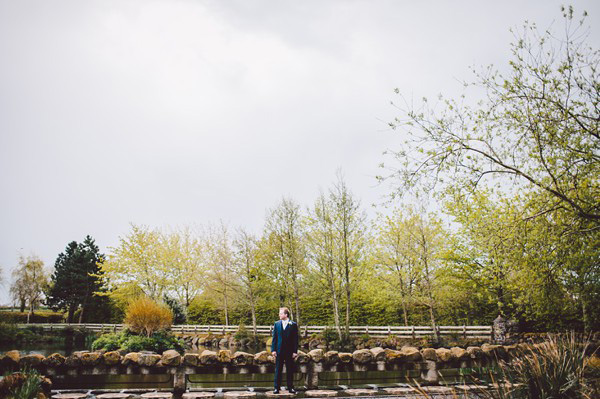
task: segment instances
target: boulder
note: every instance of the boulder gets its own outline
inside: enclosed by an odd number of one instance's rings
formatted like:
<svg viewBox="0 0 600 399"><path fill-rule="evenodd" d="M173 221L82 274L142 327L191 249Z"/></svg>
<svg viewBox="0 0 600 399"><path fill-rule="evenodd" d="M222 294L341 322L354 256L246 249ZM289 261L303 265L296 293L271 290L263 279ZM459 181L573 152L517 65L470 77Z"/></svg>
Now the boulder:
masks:
<svg viewBox="0 0 600 399"><path fill-rule="evenodd" d="M101 362L102 358L101 354L96 352L85 352L80 355L80 358L82 366L95 366L99 364Z"/></svg>
<svg viewBox="0 0 600 399"><path fill-rule="evenodd" d="M109 366L113 366L118 365L121 361L122 357L120 353L117 351L111 351L107 352L102 355L104 363L105 364Z"/></svg>
<svg viewBox="0 0 600 399"><path fill-rule="evenodd" d="M62 366L65 362L66 358L62 355L58 353L53 353L45 358L43 361L43 364L49 367L58 367Z"/></svg>
<svg viewBox="0 0 600 399"><path fill-rule="evenodd" d="M366 364L370 363L373 359L373 355L369 349L361 349L354 351L352 355L354 364Z"/></svg>
<svg viewBox="0 0 600 399"><path fill-rule="evenodd" d="M254 363L259 364L266 364L271 363L273 362L273 358L270 352L264 351L263 351L256 353L254 356Z"/></svg>
<svg viewBox="0 0 600 399"><path fill-rule="evenodd" d="M305 364L309 362L311 358L304 352L299 350L297 353L296 363L303 364Z"/></svg>
<svg viewBox="0 0 600 399"><path fill-rule="evenodd" d="M449 362L453 360L453 356L452 351L446 348L439 348L435 350L438 360L443 363Z"/></svg>
<svg viewBox="0 0 600 399"><path fill-rule="evenodd" d="M314 363L320 362L323 361L324 357L324 351L321 349L314 349L310 351L309 350L308 355Z"/></svg>
<svg viewBox="0 0 600 399"><path fill-rule="evenodd" d="M500 345L496 345L488 344L486 343L481 346L481 349L485 355L491 358L498 359L502 359L506 357L506 351L504 347Z"/></svg>
<svg viewBox="0 0 600 399"><path fill-rule="evenodd" d="M19 362L19 366L22 367L26 366L35 368L41 365L44 359L44 356L40 354L30 354L24 356L20 358Z"/></svg>
<svg viewBox="0 0 600 399"><path fill-rule="evenodd" d="M231 351L227 349L222 349L217 352L217 358L220 363L231 363L232 357Z"/></svg>
<svg viewBox="0 0 600 399"><path fill-rule="evenodd" d="M377 347L375 348L370 349L371 352L375 361L384 361L387 359L386 350L380 347Z"/></svg>
<svg viewBox="0 0 600 399"><path fill-rule="evenodd" d="M171 349L163 352L160 360L163 366L179 366L181 363L181 359L182 361L181 355L175 350Z"/></svg>
<svg viewBox="0 0 600 399"><path fill-rule="evenodd" d="M193 353L185 353L183 357L183 364L190 366L196 367L196 366L200 365L200 359L199 354Z"/></svg>
<svg viewBox="0 0 600 399"><path fill-rule="evenodd" d="M329 351L324 354L323 358L325 363L329 365L331 365L335 364L339 362L339 353L336 351Z"/></svg>
<svg viewBox="0 0 600 399"><path fill-rule="evenodd" d="M470 357L468 353L465 349L458 347L453 347L450 349L453 356L455 358L458 360L464 360L469 358Z"/></svg>
<svg viewBox="0 0 600 399"><path fill-rule="evenodd" d="M238 351L233 354L232 359L234 365L239 366L249 366L253 364L254 359L254 355L244 352L240 351Z"/></svg>
<svg viewBox="0 0 600 399"><path fill-rule="evenodd" d="M65 366L73 368L82 366L81 365L81 353L79 352L75 352L65 358L65 363L64 361Z"/></svg>
<svg viewBox="0 0 600 399"><path fill-rule="evenodd" d="M213 351L208 350L204 350L200 355L199 357L200 361L200 364L205 365L213 365L217 363L218 361L217 353Z"/></svg>
<svg viewBox="0 0 600 399"><path fill-rule="evenodd" d="M481 359L483 355L483 352L480 347L469 346L471 347L467 347L466 351L471 359Z"/></svg>
<svg viewBox="0 0 600 399"><path fill-rule="evenodd" d="M155 366L161 359L161 355L155 354L145 354L145 353L140 355L138 359L138 363L140 366L149 367Z"/></svg>
<svg viewBox="0 0 600 399"><path fill-rule="evenodd" d="M351 363L353 359L352 353L342 352L341 352L337 354L341 363Z"/></svg>
<svg viewBox="0 0 600 399"><path fill-rule="evenodd" d="M11 351L6 352L2 358L2 364L10 368L18 366L20 359L20 355L19 351L15 350L11 350Z"/></svg>
<svg viewBox="0 0 600 399"><path fill-rule="evenodd" d="M418 362L422 360L422 357L420 352L418 348L414 347L406 346L401 348L401 352L404 356L406 361L413 362Z"/></svg>
<svg viewBox="0 0 600 399"><path fill-rule="evenodd" d="M402 353L402 352L397 350L391 349L385 349L385 353L387 362L391 364L397 364L401 363L404 359L405 357Z"/></svg>
<svg viewBox="0 0 600 399"><path fill-rule="evenodd" d="M434 361L434 362L438 360L436 350L433 348L425 348L421 350L422 359L430 361Z"/></svg>
<svg viewBox="0 0 600 399"><path fill-rule="evenodd" d="M138 364L139 364L139 359L141 355L140 353L136 352L131 352L124 355L122 362L123 365Z"/></svg>

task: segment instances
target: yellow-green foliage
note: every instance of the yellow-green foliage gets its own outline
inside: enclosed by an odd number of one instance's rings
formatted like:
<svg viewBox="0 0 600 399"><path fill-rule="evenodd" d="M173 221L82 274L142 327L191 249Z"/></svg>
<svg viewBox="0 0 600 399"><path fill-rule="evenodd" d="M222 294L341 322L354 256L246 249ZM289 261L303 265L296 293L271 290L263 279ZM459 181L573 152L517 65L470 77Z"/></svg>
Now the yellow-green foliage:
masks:
<svg viewBox="0 0 600 399"><path fill-rule="evenodd" d="M173 313L165 304L159 304L152 300L146 297L141 297L131 302L127 308L124 323L128 325L129 329L139 334L144 334L149 337L155 332L164 329L169 329L173 320Z"/></svg>

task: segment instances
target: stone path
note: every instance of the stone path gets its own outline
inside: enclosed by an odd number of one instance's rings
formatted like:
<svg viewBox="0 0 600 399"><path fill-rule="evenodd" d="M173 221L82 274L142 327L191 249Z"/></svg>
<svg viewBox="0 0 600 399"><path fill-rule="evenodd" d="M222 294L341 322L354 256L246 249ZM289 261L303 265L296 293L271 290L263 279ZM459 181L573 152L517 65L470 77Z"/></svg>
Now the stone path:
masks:
<svg viewBox="0 0 600 399"><path fill-rule="evenodd" d="M230 392L225 392L223 395L225 399L248 399L256 397L257 393L256 392L244 391L228 391Z"/></svg>

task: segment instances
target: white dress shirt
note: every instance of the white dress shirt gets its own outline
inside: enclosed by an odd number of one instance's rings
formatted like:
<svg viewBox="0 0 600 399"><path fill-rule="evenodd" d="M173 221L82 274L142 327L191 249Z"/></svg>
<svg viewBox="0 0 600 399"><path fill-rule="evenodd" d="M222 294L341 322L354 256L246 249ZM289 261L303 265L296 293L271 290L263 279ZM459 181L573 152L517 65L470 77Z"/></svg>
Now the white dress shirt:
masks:
<svg viewBox="0 0 600 399"><path fill-rule="evenodd" d="M289 322L289 320L282 320L282 326L284 330L285 330L285 329L287 326Z"/></svg>

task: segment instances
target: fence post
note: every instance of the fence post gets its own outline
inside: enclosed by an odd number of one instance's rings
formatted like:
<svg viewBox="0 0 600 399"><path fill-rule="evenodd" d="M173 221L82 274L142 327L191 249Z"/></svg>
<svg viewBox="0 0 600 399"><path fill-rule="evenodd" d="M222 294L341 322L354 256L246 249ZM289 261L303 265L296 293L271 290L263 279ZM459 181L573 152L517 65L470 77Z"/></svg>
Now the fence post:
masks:
<svg viewBox="0 0 600 399"><path fill-rule="evenodd" d="M465 339L467 338L466 325L463 325L463 338Z"/></svg>
<svg viewBox="0 0 600 399"><path fill-rule="evenodd" d="M391 326L388 326L388 336L391 335Z"/></svg>
<svg viewBox="0 0 600 399"><path fill-rule="evenodd" d="M414 326L415 325L411 326L411 331L412 339L416 339L415 331Z"/></svg>

